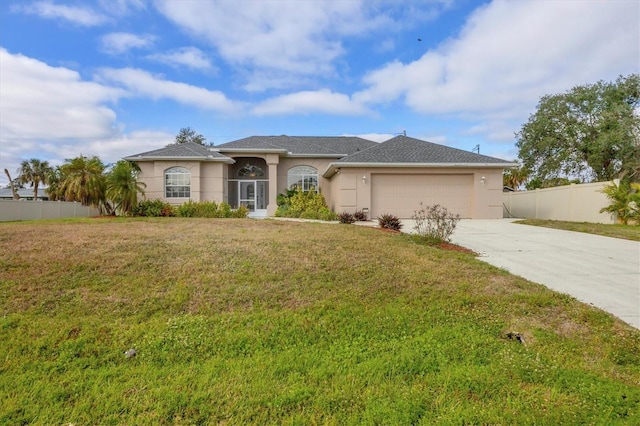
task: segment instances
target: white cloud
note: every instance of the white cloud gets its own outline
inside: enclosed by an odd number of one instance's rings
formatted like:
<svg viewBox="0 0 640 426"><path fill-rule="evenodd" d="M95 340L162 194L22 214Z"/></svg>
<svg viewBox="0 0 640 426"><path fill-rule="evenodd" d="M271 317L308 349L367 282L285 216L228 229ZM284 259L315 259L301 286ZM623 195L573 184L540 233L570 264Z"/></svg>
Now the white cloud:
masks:
<svg viewBox="0 0 640 426"><path fill-rule="evenodd" d="M486 120L479 124L472 126L466 130L462 130L461 134L466 135L484 135L493 141L500 142L513 142L514 138L514 132L509 130L509 123L504 121L496 120L498 121L490 120Z"/></svg>
<svg viewBox="0 0 640 426"><path fill-rule="evenodd" d="M105 162L116 161L124 156L156 148L170 143L174 136L162 132L140 131L123 134L117 124L115 112L105 105L118 100L126 94L124 90L93 82L84 81L77 72L66 68L54 67L40 61L18 54L13 54L0 47L0 118L0 170L6 168L13 174L23 159L36 158L50 161L54 165L59 164L66 158L71 158L81 155L97 155Z"/></svg>
<svg viewBox="0 0 640 426"><path fill-rule="evenodd" d="M101 140L92 140L85 144L83 147L87 155L96 155L101 158L104 162L112 163L121 159L124 157L160 148L174 142L175 135L160 131L146 130L139 130L117 136L109 139ZM73 157L78 156L77 147L73 147L70 151L69 155ZM73 155L74 149L76 153Z"/></svg>
<svg viewBox="0 0 640 426"><path fill-rule="evenodd" d="M111 33L103 36L101 40L102 47L102 51L111 55L120 55L132 49L138 49L147 48L153 45L154 37L149 34L144 34L140 35L128 33Z"/></svg>
<svg viewBox="0 0 640 426"><path fill-rule="evenodd" d="M99 3L102 9L113 15L122 16L126 15L133 11L137 10L141 10L146 8L146 0L99 0Z"/></svg>
<svg viewBox="0 0 640 426"><path fill-rule="evenodd" d="M415 11L408 18L399 12L408 9L396 1L366 1L362 0L332 1L269 0L249 2L240 2L220 0L205 1L191 0L176 1L168 0L159 0L155 3L159 11L189 34L206 41L219 52L222 59L234 66L245 70L246 90L255 91L277 88L300 86L308 81L306 77L331 77L337 74L334 62L345 54L343 39L347 37L357 37L376 31L394 31L396 20L402 25L412 25L416 19L431 19L447 7L450 1L424 1L409 8Z"/></svg>
<svg viewBox="0 0 640 426"><path fill-rule="evenodd" d="M85 138L109 136L113 134L112 126L115 119L115 113L104 104L116 100L124 94L122 90L90 82L83 81L77 72L69 69L52 67L40 61L17 54L12 54L0 47L0 92L3 98L0 104L1 128L2 138L59 138L70 137Z"/></svg>
<svg viewBox="0 0 640 426"><path fill-rule="evenodd" d="M320 90L318 91L304 91L280 96L266 100L255 106L252 111L256 115L260 116L273 115L291 115L317 113L321 113L335 115L362 115L371 113L360 104L354 102L346 95L333 92L329 90Z"/></svg>
<svg viewBox="0 0 640 426"><path fill-rule="evenodd" d="M134 48L147 48L153 45L154 37L148 34L138 35L130 33L117 32L104 35L101 40L101 46L103 51L113 55L122 54Z"/></svg>
<svg viewBox="0 0 640 426"><path fill-rule="evenodd" d="M19 5L12 8L15 11L30 14L49 19L60 19L68 21L81 26L94 26L99 25L107 21L107 17L99 13L88 7L72 6L57 4L51 1L46 0L44 1L38 1L25 5Z"/></svg>
<svg viewBox="0 0 640 426"><path fill-rule="evenodd" d="M476 10L469 18L458 36L427 52L418 60L407 64L396 61L368 74L363 81L368 88L352 96L355 101L370 104L404 102L415 111L424 114L452 114L463 119L511 122L517 120L523 123L542 95L563 92L575 85L589 83L602 79L611 80L622 74L637 72L640 49L638 38L640 34L640 3L631 1L551 1L507 2L495 1ZM492 130L497 138L505 138L507 133L514 133L512 128L499 130L492 126Z"/></svg>
<svg viewBox="0 0 640 426"><path fill-rule="evenodd" d="M166 53L149 55L147 58L173 66L185 66L194 70L207 71L214 70L211 60L203 51L195 47L184 47Z"/></svg>
<svg viewBox="0 0 640 426"><path fill-rule="evenodd" d="M169 81L143 70L130 68L117 69L105 68L99 71L96 77L102 81L123 85L131 96L140 96L156 100L161 99L170 99L177 102L199 108L227 113L233 113L239 111L243 105L229 100L221 91L214 91L180 82Z"/></svg>
<svg viewBox="0 0 640 426"><path fill-rule="evenodd" d="M366 133L364 134L343 134L343 136L353 136L358 137L376 142L383 142L397 136L397 135L392 134L370 133Z"/></svg>

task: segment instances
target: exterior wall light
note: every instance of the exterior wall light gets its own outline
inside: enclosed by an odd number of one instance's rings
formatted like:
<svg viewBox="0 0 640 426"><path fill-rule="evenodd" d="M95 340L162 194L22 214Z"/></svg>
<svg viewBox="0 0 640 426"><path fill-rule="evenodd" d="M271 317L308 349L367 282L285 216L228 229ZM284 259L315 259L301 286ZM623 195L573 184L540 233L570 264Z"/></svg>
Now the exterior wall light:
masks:
<svg viewBox="0 0 640 426"><path fill-rule="evenodd" d="M362 179L362 183L365 184L366 184L367 180L367 176L365 175L363 175Z"/></svg>
<svg viewBox="0 0 640 426"><path fill-rule="evenodd" d="M486 179L485 175L484 177L483 175L480 180L482 185L485 185Z"/></svg>

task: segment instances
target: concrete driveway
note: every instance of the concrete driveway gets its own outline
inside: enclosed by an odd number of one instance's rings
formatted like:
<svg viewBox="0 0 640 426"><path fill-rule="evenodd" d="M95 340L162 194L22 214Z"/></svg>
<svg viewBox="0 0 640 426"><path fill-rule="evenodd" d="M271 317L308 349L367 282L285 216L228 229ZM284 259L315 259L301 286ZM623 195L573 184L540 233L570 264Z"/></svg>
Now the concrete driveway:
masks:
<svg viewBox="0 0 640 426"><path fill-rule="evenodd" d="M471 249L480 254L479 259L554 290L564 293L609 312L636 328L640 328L640 243L632 241L561 230L515 224L513 219L496 220L460 220L451 242ZM411 232L414 224L410 221L405 221L403 231Z"/></svg>

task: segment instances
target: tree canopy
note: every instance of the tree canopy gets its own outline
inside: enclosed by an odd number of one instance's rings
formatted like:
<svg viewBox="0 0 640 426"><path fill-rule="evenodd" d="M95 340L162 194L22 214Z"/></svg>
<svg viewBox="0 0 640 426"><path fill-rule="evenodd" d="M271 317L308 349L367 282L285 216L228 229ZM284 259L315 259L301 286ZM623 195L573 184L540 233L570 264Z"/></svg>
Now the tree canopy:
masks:
<svg viewBox="0 0 640 426"><path fill-rule="evenodd" d="M140 172L139 166L135 163L124 160L119 160L106 175L106 198L113 203L113 210L124 215L129 215L138 202L138 194L144 195L144 189L147 185L138 181L138 176Z"/></svg>
<svg viewBox="0 0 640 426"><path fill-rule="evenodd" d="M190 142L195 143L202 145L207 145L206 138L202 135L198 133L190 127L181 128L179 132L175 137L174 144L181 144Z"/></svg>
<svg viewBox="0 0 640 426"><path fill-rule="evenodd" d="M46 184L48 174L50 173L51 169L47 161L43 161L33 158L31 159L22 161L20 168L18 169L19 177L18 179L20 183L25 184L29 183L34 189L33 201L36 201L38 196L38 189L40 184Z"/></svg>
<svg viewBox="0 0 640 426"><path fill-rule="evenodd" d="M104 204L106 187L104 172L106 168L105 164L96 156L88 157L84 156L80 156L75 158L65 160L65 162L60 168L62 175L62 181L60 185L60 189L66 201L78 201L85 205L100 207Z"/></svg>
<svg viewBox="0 0 640 426"><path fill-rule="evenodd" d="M562 180L586 182L611 180L617 178L640 181L640 75L633 74L625 77L621 76L614 82L599 82L582 86L577 86L566 93L542 96L535 112L516 135L520 159L524 168L530 171L531 182L536 182L540 186L549 181Z"/></svg>

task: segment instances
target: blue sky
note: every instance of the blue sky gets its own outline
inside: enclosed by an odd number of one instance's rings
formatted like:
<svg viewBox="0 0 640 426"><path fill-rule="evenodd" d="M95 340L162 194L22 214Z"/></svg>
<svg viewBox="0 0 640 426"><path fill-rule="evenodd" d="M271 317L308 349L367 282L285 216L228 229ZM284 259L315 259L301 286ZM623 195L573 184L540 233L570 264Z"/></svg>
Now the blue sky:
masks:
<svg viewBox="0 0 640 426"><path fill-rule="evenodd" d="M534 111L540 96L563 92L575 86L637 72L640 65L640 2L633 0L477 1L457 0L280 0L270 1L248 0L5 0L0 3L0 168L15 173L22 159L37 158L55 165L79 155L96 155L106 162L115 162L122 157L162 147L171 142L181 127L191 127L216 145L251 135L357 135L381 142L406 130L407 135L467 150L479 144L481 153L511 160L517 157L514 134ZM3 173L0 184L8 183Z"/></svg>

